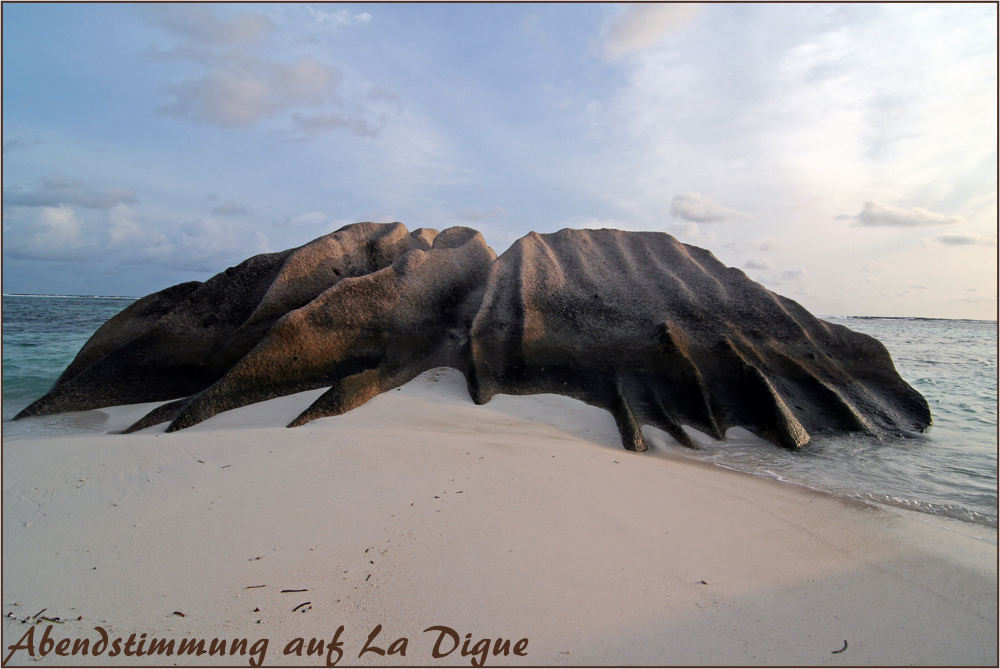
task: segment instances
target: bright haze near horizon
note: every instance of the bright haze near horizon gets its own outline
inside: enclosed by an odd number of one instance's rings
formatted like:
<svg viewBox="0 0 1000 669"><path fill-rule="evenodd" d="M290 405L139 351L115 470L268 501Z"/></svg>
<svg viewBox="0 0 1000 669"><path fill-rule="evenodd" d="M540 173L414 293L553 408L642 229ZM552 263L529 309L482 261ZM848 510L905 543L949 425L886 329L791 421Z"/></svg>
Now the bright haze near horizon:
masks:
<svg viewBox="0 0 1000 669"><path fill-rule="evenodd" d="M462 225L478 228L498 254L529 231L546 233L569 227L659 231L712 251L719 259L818 314L996 319L997 315L997 4L664 4L660 5L568 4L248 4L5 4L3 14L3 292L141 296L183 281L203 280L254 254L295 247L352 222L401 221L411 230Z"/></svg>

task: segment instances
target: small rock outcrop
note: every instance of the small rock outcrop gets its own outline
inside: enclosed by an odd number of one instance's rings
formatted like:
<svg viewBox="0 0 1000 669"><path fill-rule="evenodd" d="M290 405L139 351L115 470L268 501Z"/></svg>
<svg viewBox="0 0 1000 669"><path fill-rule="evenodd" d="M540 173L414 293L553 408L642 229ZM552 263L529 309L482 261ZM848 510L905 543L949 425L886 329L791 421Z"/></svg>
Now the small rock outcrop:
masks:
<svg viewBox="0 0 1000 669"><path fill-rule="evenodd" d="M183 429L230 409L310 389L330 388L289 426L344 413L436 366L451 366L465 373L473 401L483 405L496 394L560 393L609 410L616 419L625 448L644 452L643 423L661 428L683 444L694 447L685 425L722 440L728 427L740 426L779 446L795 449L819 431L859 431L880 435L924 430L932 421L926 400L897 375L886 348L874 338L817 319L795 302L771 292L707 252L662 233L571 229L544 235L529 233L498 258L479 233L466 227L408 232L402 224L358 223L286 252L258 255L206 281L181 284L139 300L99 329L47 394L20 413L17 418L121 404L170 400L134 424L128 432L169 421L168 431Z"/></svg>

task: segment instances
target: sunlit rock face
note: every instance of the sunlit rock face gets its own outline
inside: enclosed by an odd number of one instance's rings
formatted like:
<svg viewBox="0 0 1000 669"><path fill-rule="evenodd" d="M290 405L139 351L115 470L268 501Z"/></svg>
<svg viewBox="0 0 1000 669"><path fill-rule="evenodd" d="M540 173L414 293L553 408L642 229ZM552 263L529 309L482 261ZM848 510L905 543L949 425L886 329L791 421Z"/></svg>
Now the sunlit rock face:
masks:
<svg viewBox="0 0 1000 669"><path fill-rule="evenodd" d="M169 400L132 426L129 432L170 420L169 431L185 428L226 410L305 390L329 387L291 426L348 411L434 367L449 366L465 372L473 401L483 405L495 394L559 393L612 411L628 450L647 450L639 426L654 425L694 448L684 424L720 439L736 425L786 449L803 446L818 431L860 431L881 435L923 430L932 420L925 399L899 377L884 346L871 337L817 319L793 301L773 293L703 249L683 244L663 233L581 230L526 235L498 258L479 233L466 227L408 232L402 224L353 224L293 250L256 256L204 282L181 284L139 300L98 330L48 394L24 410L18 417L89 409L120 404Z"/></svg>

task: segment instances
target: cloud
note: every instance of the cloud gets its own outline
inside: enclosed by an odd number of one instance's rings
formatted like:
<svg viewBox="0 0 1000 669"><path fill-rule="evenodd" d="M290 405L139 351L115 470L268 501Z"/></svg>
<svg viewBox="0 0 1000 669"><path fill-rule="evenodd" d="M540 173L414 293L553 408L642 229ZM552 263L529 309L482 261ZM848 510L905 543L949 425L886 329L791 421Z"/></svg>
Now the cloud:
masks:
<svg viewBox="0 0 1000 669"><path fill-rule="evenodd" d="M804 287L811 279L806 269L800 267L771 273L770 275L760 281L763 283L769 285L785 284L786 285L790 284ZM762 267L754 269L766 269ZM803 295L808 293L799 293ZM748 268L750 263L747 263Z"/></svg>
<svg viewBox="0 0 1000 669"><path fill-rule="evenodd" d="M246 231L227 222L219 222L210 218L202 218L184 224L172 235L153 234L144 248L133 253L125 262L136 264L154 263L174 269L204 272L217 272L252 255L270 251L268 239L259 230Z"/></svg>
<svg viewBox="0 0 1000 669"><path fill-rule="evenodd" d="M247 57L231 58L223 65L198 79L182 82L172 87L174 101L159 108L162 112L179 117L207 121L221 126L246 127L290 109L302 106L317 106L330 99L342 75L336 68L321 63L310 57L303 57L289 65Z"/></svg>
<svg viewBox="0 0 1000 669"><path fill-rule="evenodd" d="M544 37L540 27L543 18L538 14L531 14L525 15L520 24L519 32L522 37L540 36L543 38L540 42L544 42Z"/></svg>
<svg viewBox="0 0 1000 669"><path fill-rule="evenodd" d="M698 223L710 223L742 218L750 218L748 214L727 208L698 193L690 192L673 197L671 211L672 215L687 221Z"/></svg>
<svg viewBox="0 0 1000 669"><path fill-rule="evenodd" d="M36 138L24 135L16 135L9 139L5 138L2 143L2 153L6 154L11 151L22 150L40 144L42 141Z"/></svg>
<svg viewBox="0 0 1000 669"><path fill-rule="evenodd" d="M308 136L338 128L347 128L355 134L364 137L376 137L381 130L381 126L373 125L366 119L358 117L353 118L334 113L311 116L294 114L293 119L297 128L302 131L304 135Z"/></svg>
<svg viewBox="0 0 1000 669"><path fill-rule="evenodd" d="M887 257L884 237L871 232L908 233L900 228L871 228L852 244L841 236L848 226L833 217L844 213L852 224L868 199L910 210L915 204L939 215L944 221L964 215L967 225L912 228L907 248L895 248L894 273L910 265L914 281L938 288L940 271L951 281L992 270L983 246L939 246L939 258L916 259L914 241L942 232L989 232L988 223L996 221L996 21L976 5L759 5L711 5L681 32L669 34L649 48L627 54L616 67L623 83L608 95L596 95L605 111L593 121L578 113L598 149L577 173L607 200L629 212L669 212L672 197L695 188L726 206L761 216L760 223L702 224L702 230L717 229L719 246L732 242L738 266L759 253L740 237L773 235L794 248L795 256L759 251L781 269L805 265L821 298L808 307L847 314L852 309L890 310L849 291L835 296L829 277L837 275L846 257L860 267L870 257ZM806 201L810 206L793 212L786 205ZM927 313L946 306L926 301Z"/></svg>
<svg viewBox="0 0 1000 669"><path fill-rule="evenodd" d="M965 218L958 216L949 216L929 211L919 207L911 209L906 209L873 201L869 201L864 203L862 212L852 218L862 227L910 227L951 225L964 222Z"/></svg>
<svg viewBox="0 0 1000 669"><path fill-rule="evenodd" d="M769 261L762 258L755 258L749 260L745 263L744 267L748 269L759 270L774 270L774 265Z"/></svg>
<svg viewBox="0 0 1000 669"><path fill-rule="evenodd" d="M989 304L991 303L995 305L997 301L996 295L989 296L979 295L972 295L970 296L958 298L957 301L965 303L972 303L977 304L982 303Z"/></svg>
<svg viewBox="0 0 1000 669"><path fill-rule="evenodd" d="M276 28L270 20L258 13L244 13L223 21L207 6L183 4L148 13L153 24L180 40L167 51L151 47L147 55L151 61L188 61L208 68L201 75L172 84L166 89L172 99L158 108L161 113L229 128L248 128L268 119L282 118L292 124L288 131L301 133L300 139L342 127L360 136L375 137L381 128L381 124L369 120L364 116L378 113L387 103L401 110L399 98L377 87L372 88L365 104L335 95L343 77L341 70L310 55L301 55L292 63L261 57L259 47L265 45ZM353 15L344 10L331 13L308 7L318 22L329 25L364 23L372 19L368 13ZM349 114L337 109L346 105L357 109ZM293 112L291 119L283 116Z"/></svg>
<svg viewBox="0 0 1000 669"><path fill-rule="evenodd" d="M715 232L702 233L697 223L691 222L690 223L674 224L667 229L669 233L678 238L689 241L693 243L706 244L711 244L715 239Z"/></svg>
<svg viewBox="0 0 1000 669"><path fill-rule="evenodd" d="M760 240L755 240L756 248L761 251L774 251L787 250L789 246L773 235Z"/></svg>
<svg viewBox="0 0 1000 669"><path fill-rule="evenodd" d="M282 222L274 222L272 225L279 228L304 225L309 226L319 225L328 221L328 217L324 212L318 211L314 211L299 215L293 218L289 218Z"/></svg>
<svg viewBox="0 0 1000 669"><path fill-rule="evenodd" d="M783 251L789 249L788 245L773 235L765 238L761 238L739 241L726 244L726 247L741 251L761 251L765 252L776 251Z"/></svg>
<svg viewBox="0 0 1000 669"><path fill-rule="evenodd" d="M23 221L9 221L5 216L4 225L4 252L16 258L47 260L80 260L86 258L86 250L83 241L83 221L77 217L73 209L68 204L50 207L44 206L32 211Z"/></svg>
<svg viewBox="0 0 1000 669"><path fill-rule="evenodd" d="M394 108L397 114L402 112L402 99L396 94L379 86L375 86L367 94L367 99L373 102L377 102L386 103Z"/></svg>
<svg viewBox="0 0 1000 669"><path fill-rule="evenodd" d="M164 3L144 7L143 12L148 22L180 38L180 44L173 49L159 53L170 58L171 54L188 60L197 54L211 54L206 49L247 47L263 43L268 35L276 29L272 22L262 14L251 12L237 14L227 21L218 19L209 6L196 4L178 4Z"/></svg>
<svg viewBox="0 0 1000 669"><path fill-rule="evenodd" d="M944 234L922 240L923 245L964 246L997 246L997 239L995 235L990 236L986 236L975 234Z"/></svg>
<svg viewBox="0 0 1000 669"><path fill-rule="evenodd" d="M137 203L135 191L118 188L110 188L100 192L88 188L85 183L77 179L72 179L57 175L42 180L42 185L31 190L27 190L14 186L5 190L3 196L5 205L33 207L57 207L63 205L75 205L95 209L109 209L119 203Z"/></svg>
<svg viewBox="0 0 1000 669"><path fill-rule="evenodd" d="M629 4L625 10L614 19L607 31L604 44L604 53L607 58L615 60L632 51L640 51L654 45L668 32L679 28L690 22L700 9L700 5L689 3L671 3L667 4L651 3Z"/></svg>
<svg viewBox="0 0 1000 669"><path fill-rule="evenodd" d="M775 282L780 283L790 283L806 281L809 277L807 270L804 268L797 268L779 272L775 278Z"/></svg>
<svg viewBox="0 0 1000 669"><path fill-rule="evenodd" d="M372 16L367 12L352 15L349 11L345 9L334 12L326 12L318 10L311 6L307 5L306 7L313 16L317 23L325 27L337 27L360 23L365 24L371 21Z"/></svg>
<svg viewBox="0 0 1000 669"><path fill-rule="evenodd" d="M239 204L232 200L224 202L213 209L214 213L225 215L250 215L252 212L250 206L246 204Z"/></svg>
<svg viewBox="0 0 1000 669"><path fill-rule="evenodd" d="M49 246L59 248L74 246L80 239L82 223L76 216L71 207L64 205L57 207L42 207L36 227L37 231L32 239L38 246Z"/></svg>
<svg viewBox="0 0 1000 669"><path fill-rule="evenodd" d="M109 244L113 247L144 240L147 236L143 228L136 219L136 212L124 204L119 203L110 209L108 213L108 220L109 224L108 231Z"/></svg>

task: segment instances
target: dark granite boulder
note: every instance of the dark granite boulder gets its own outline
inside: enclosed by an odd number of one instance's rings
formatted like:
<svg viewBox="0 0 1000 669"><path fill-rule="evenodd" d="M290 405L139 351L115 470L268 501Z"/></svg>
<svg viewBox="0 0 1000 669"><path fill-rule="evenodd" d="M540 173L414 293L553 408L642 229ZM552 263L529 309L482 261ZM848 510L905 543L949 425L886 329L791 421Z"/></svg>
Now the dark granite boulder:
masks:
<svg viewBox="0 0 1000 669"><path fill-rule="evenodd" d="M345 412L435 366L452 366L465 372L474 402L484 404L495 394L560 393L612 411L628 450L646 450L641 424L658 426L683 444L694 446L685 425L722 440L728 427L740 426L782 447L798 448L816 431L860 431L881 435L924 429L932 420L925 400L899 377L885 348L875 339L817 319L795 302L766 290L739 270L722 265L709 251L682 244L667 234L608 230L565 230L548 235L528 234L497 259L478 232L466 228L408 233L400 223L351 225L296 249L257 256L201 284L183 284L140 300L99 330L49 393L18 416L172 399L130 427L130 431L171 420L168 431L186 428L225 410L309 389L330 388L291 425Z"/></svg>
<svg viewBox="0 0 1000 669"><path fill-rule="evenodd" d="M92 338L49 393L20 412L17 417L93 409L107 406L169 400L199 392L215 382L259 342L282 315L311 301L317 295L344 278L368 274L391 264L402 254L414 248L429 248L429 234L419 230L410 235L402 224L362 223L348 226L295 249L255 256L201 283L182 284L140 300L104 325Z"/></svg>
<svg viewBox="0 0 1000 669"><path fill-rule="evenodd" d="M568 229L546 236L532 233L519 240L493 263L486 295L472 328L470 391L475 402L484 404L497 392L511 394L560 393L612 411L628 450L646 450L640 426L647 423L669 432L679 443L694 446L683 424L722 440L728 427L740 426L777 445L793 449L807 443L811 431L863 431L881 434L924 429L931 421L926 401L899 377L885 348L873 338L815 318L795 302L771 292L737 269L724 266L709 251L684 244L663 233Z"/></svg>
<svg viewBox="0 0 1000 669"><path fill-rule="evenodd" d="M287 312L272 328L265 338L217 382L179 407L167 431L185 428L223 411L272 398L321 387L331 387L291 425L297 425L321 417L340 414L437 366L463 367L466 358L468 333L482 296L482 290L495 254L477 231L456 226L437 235L430 250L414 249L404 254L391 265L376 272L341 281L299 309Z"/></svg>

